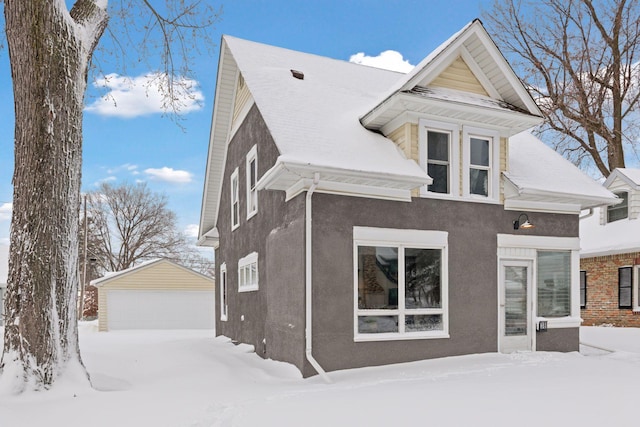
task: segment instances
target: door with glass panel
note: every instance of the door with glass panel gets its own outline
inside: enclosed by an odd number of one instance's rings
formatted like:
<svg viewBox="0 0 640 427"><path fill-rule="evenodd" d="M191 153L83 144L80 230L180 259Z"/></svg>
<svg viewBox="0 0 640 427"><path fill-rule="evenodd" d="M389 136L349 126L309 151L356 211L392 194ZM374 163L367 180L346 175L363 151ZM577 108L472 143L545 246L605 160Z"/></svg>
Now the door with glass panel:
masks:
<svg viewBox="0 0 640 427"><path fill-rule="evenodd" d="M532 340L534 331L532 331L532 292L531 287L532 263L528 261L505 260L500 262L500 290L499 313L499 329L500 337L499 341L500 351L504 353L509 353L517 351L532 351Z"/></svg>

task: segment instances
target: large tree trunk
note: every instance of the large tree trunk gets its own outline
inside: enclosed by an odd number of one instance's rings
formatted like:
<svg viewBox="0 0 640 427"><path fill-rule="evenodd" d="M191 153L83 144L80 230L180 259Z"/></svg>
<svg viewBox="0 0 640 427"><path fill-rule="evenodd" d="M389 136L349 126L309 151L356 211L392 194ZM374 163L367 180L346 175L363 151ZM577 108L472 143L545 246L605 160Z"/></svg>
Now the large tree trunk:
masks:
<svg viewBox="0 0 640 427"><path fill-rule="evenodd" d="M46 389L70 366L81 366L77 335L78 241L79 205L82 156L82 113L88 63L107 22L107 14L91 0L79 0L69 13L63 0L5 0L5 21L14 91L15 113L15 158L13 210L7 291L4 351L0 366L3 386L17 392L27 389Z"/></svg>

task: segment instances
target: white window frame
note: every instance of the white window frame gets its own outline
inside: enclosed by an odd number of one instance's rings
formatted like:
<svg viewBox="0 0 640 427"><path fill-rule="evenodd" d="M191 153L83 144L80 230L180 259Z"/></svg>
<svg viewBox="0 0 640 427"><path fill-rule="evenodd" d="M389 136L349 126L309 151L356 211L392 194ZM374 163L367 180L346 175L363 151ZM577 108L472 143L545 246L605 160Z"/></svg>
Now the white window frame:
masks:
<svg viewBox="0 0 640 427"><path fill-rule="evenodd" d="M464 197L479 200L488 200L499 201L500 165L500 136L499 132L494 130L467 126L463 126L463 142L462 146L463 168L462 178L463 182L462 188ZM489 139L489 151L488 195L484 196L470 193L470 170L472 166L470 162L470 138ZM477 166L473 166L474 169L481 169Z"/></svg>
<svg viewBox="0 0 640 427"><path fill-rule="evenodd" d="M220 267L220 321L228 321L228 283L227 270L226 263L222 263Z"/></svg>
<svg viewBox="0 0 640 427"><path fill-rule="evenodd" d="M570 328L579 327L582 322L580 315L580 238L574 237L530 236L506 234L498 234L497 239L499 252L503 249L525 249L524 253L530 253L530 255L498 257L498 268L502 259L522 259L531 261L534 267L532 282L535 287L532 296L533 303L532 312L535 318L539 320L546 320L548 329L561 328ZM537 257L537 251L571 251L571 268L570 272L571 280L570 292L571 304L570 315L565 317L551 318L537 318L537 276L538 272Z"/></svg>
<svg viewBox="0 0 640 427"><path fill-rule="evenodd" d="M246 157L246 184L247 216L247 220L257 214L258 210L258 191L256 187L258 179L258 168L257 147L255 144L248 153ZM253 160L253 169L255 182L252 182L251 177L251 163Z"/></svg>
<svg viewBox="0 0 640 427"><path fill-rule="evenodd" d="M238 292L246 292L257 291L259 288L258 252L253 252L238 260Z"/></svg>
<svg viewBox="0 0 640 427"><path fill-rule="evenodd" d="M354 342L423 339L436 339L449 338L448 281L448 232L427 230L408 230L366 227L354 227L353 231L354 289ZM358 309L358 246L382 246L399 248L398 277L404 277L404 262L399 261L404 255L404 248L429 249L441 249L441 308L435 309L406 309L399 304L397 309L385 309L381 310L369 309ZM398 332L361 334L358 330L358 316L398 316ZM404 332L404 315L438 314L442 315L443 329L439 331ZM398 302L404 301L404 286L398 285Z"/></svg>
<svg viewBox="0 0 640 427"><path fill-rule="evenodd" d="M633 267L632 280L632 308L633 312L640 312L640 281L639 277L640 273L640 265L636 265Z"/></svg>
<svg viewBox="0 0 640 427"><path fill-rule="evenodd" d="M239 203L239 177L238 168L236 168L231 175L230 180L230 203L231 229L232 231L238 228L240 224L240 219L239 212L240 214ZM237 219L237 222L234 222L234 219Z"/></svg>
<svg viewBox="0 0 640 427"><path fill-rule="evenodd" d="M449 193L438 193L429 191L427 185L420 187L420 193L422 196L426 196L440 198L449 198L459 195L459 181L460 171L459 173L460 157L459 151L460 143L460 127L456 124L423 119L419 119L419 162L421 167L428 172L428 131L446 133L450 135L449 142Z"/></svg>

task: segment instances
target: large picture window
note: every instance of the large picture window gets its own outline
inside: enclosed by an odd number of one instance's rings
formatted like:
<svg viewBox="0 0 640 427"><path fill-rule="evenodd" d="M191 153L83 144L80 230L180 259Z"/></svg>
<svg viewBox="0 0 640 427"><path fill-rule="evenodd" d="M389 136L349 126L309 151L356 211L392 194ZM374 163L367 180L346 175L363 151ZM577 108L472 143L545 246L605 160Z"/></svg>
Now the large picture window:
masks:
<svg viewBox="0 0 640 427"><path fill-rule="evenodd" d="M422 337L448 337L447 302L447 254L446 247L441 240L433 245L427 240L421 244L417 242L395 243L381 241L369 243L365 240L358 240L355 245L356 287L355 296L357 300L355 334L357 339L384 339Z"/></svg>
<svg viewBox="0 0 640 427"><path fill-rule="evenodd" d="M538 316L553 318L571 316L571 251L538 251L537 258L538 271L537 272L537 296Z"/></svg>
<svg viewBox="0 0 640 427"><path fill-rule="evenodd" d="M623 267L618 269L619 309L632 309L632 267Z"/></svg>

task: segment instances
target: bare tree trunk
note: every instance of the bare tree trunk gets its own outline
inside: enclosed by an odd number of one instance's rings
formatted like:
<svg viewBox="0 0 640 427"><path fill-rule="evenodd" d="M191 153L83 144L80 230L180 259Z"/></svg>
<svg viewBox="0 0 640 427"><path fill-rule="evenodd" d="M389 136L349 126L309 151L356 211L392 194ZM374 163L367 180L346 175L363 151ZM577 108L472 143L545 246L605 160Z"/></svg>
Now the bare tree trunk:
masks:
<svg viewBox="0 0 640 427"><path fill-rule="evenodd" d="M107 14L91 0L79 0L69 13L63 0L5 0L4 10L15 101L15 159L13 209L7 295L4 352L0 366L3 382L14 391L48 388L67 367L74 363L81 364L77 338L78 238L79 205L82 156L82 112L88 65L93 51L107 24Z"/></svg>

